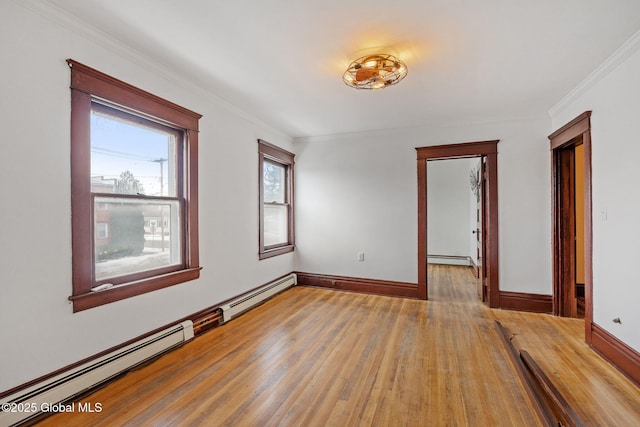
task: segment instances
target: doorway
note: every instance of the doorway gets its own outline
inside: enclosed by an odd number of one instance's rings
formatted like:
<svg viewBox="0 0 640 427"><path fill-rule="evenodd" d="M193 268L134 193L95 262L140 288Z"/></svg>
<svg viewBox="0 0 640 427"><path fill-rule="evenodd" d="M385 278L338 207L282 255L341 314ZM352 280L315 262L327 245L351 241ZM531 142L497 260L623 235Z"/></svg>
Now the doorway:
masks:
<svg viewBox="0 0 640 427"><path fill-rule="evenodd" d="M557 214L558 252L555 258L558 264L558 287L555 293L555 314L563 317L584 318L584 189L584 146L581 135L564 146L557 149L555 157L556 197Z"/></svg>
<svg viewBox="0 0 640 427"><path fill-rule="evenodd" d="M591 112L587 111L574 119L549 136L551 149L552 175L553 243L553 312L556 316L585 318L587 342L590 340L590 323L592 319L592 219L591 196L591 152L590 119Z"/></svg>
<svg viewBox="0 0 640 427"><path fill-rule="evenodd" d="M457 144L416 148L417 152L418 198L418 291L420 299L428 299L428 242L427 235L428 231L427 210L427 165L429 160L437 160L478 157L482 159L483 171L481 175L482 195L482 207L483 215L479 218L482 223L482 234L478 240L478 244L482 247L480 273L481 279L479 293L482 299L489 307L496 308L500 306L500 301L498 277L498 235L497 146L498 140L486 141Z"/></svg>
<svg viewBox="0 0 640 427"><path fill-rule="evenodd" d="M485 165L487 160L483 157L448 159L429 159L427 165L427 218L428 278L431 282L431 298L442 293L435 290L433 275L435 271L447 271L436 266L440 265L445 266L472 267L474 275L477 279L477 293L481 300L486 301L486 271L483 267L483 260L486 255L483 234L486 227L482 224L485 208L482 188L486 181Z"/></svg>

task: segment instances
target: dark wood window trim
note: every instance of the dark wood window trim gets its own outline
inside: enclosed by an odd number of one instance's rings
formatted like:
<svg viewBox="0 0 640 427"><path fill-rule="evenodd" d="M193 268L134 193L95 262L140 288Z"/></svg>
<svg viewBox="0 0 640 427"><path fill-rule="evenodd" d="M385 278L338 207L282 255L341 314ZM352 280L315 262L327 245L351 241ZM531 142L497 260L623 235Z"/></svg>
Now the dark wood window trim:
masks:
<svg viewBox="0 0 640 427"><path fill-rule="evenodd" d="M258 139L259 163L259 258L260 260L276 256L294 251L295 247L294 212L294 161L295 155L263 140ZM270 246L265 246L264 237L264 208L265 202L264 197L263 166L265 161L272 162L286 167L286 182L287 186L285 193L288 217L287 230L287 242L283 244Z"/></svg>
<svg viewBox="0 0 640 427"><path fill-rule="evenodd" d="M73 303L74 312L80 311L199 278L200 274L198 236L198 125L201 115L116 79L68 58L67 62L71 70L71 188L72 210L72 294L69 298ZM133 278L130 282L121 283L102 291L91 291L95 285L94 268L92 198L90 182L90 114L93 101L108 105L129 114L175 129L182 134L183 158L181 163L183 182L181 186L181 197L184 205L183 238L183 264L175 271L160 271L150 277Z"/></svg>

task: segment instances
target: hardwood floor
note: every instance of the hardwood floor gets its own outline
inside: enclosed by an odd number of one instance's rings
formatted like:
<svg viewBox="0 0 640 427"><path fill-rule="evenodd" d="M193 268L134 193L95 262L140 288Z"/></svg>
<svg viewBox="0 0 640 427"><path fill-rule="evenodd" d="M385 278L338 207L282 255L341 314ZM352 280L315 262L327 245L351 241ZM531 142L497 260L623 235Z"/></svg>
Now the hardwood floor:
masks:
<svg viewBox="0 0 640 427"><path fill-rule="evenodd" d="M491 314L515 335L512 340L516 348L527 350L548 376L579 417L589 425L608 426L640 426L640 389L584 343L584 320L521 312L510 312L495 310Z"/></svg>
<svg viewBox="0 0 640 427"><path fill-rule="evenodd" d="M494 325L495 318L517 335L513 341L530 352L581 416L595 425L640 425L640 394L637 388L582 344L580 321L535 314L491 310L478 302L472 270L464 267L435 266L429 269L430 302L303 287L293 288L221 327L211 330L186 345L129 374L79 401L103 405L100 413L55 414L41 422L41 426L185 425L230 426L294 425L299 426L347 426L366 425L389 426L463 425L484 426L541 425Z"/></svg>

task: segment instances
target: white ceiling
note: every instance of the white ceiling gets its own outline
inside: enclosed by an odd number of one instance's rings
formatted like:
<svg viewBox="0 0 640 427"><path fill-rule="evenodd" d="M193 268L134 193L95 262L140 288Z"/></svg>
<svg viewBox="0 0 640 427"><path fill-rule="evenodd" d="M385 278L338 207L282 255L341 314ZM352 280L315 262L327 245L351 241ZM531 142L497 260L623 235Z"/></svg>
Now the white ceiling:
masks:
<svg viewBox="0 0 640 427"><path fill-rule="evenodd" d="M640 28L640 0L372 0L187 0L48 0L127 45L211 91L237 107L293 137L313 136L424 124L459 123L542 116ZM349 62L365 49L383 46L406 62L410 73L400 84L378 91L359 91L346 86L340 79Z"/></svg>

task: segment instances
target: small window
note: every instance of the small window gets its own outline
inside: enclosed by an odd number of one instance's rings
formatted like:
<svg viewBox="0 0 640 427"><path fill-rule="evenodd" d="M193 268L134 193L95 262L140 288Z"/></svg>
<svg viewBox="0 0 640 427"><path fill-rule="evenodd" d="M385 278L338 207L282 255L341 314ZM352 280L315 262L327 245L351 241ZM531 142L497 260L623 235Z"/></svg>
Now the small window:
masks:
<svg viewBox="0 0 640 427"><path fill-rule="evenodd" d="M260 217L259 258L263 259L289 252L294 251L293 184L294 155L262 140L258 140L259 150L260 196Z"/></svg>
<svg viewBox="0 0 640 427"><path fill-rule="evenodd" d="M69 59L71 70L72 107L71 136L73 263L73 294L74 312L187 281L199 277L197 222L197 135L199 115Z"/></svg>

